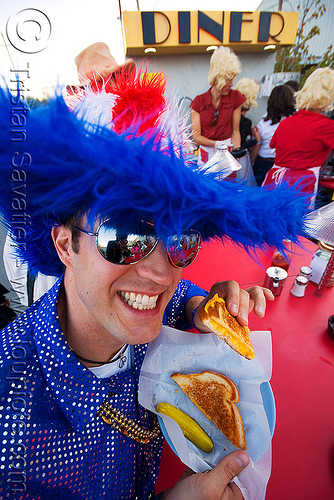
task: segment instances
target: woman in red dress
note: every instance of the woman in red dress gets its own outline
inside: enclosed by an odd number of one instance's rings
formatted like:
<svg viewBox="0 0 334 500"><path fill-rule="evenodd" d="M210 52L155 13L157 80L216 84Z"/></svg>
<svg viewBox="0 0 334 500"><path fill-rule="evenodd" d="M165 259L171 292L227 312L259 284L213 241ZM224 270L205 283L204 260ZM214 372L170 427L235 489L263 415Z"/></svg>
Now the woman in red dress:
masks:
<svg viewBox="0 0 334 500"><path fill-rule="evenodd" d="M225 143L234 149L241 147L241 138L239 129L241 114L241 106L246 100L242 93L237 90L232 89L234 78L240 73L241 69L240 61L234 52L226 47L221 47L215 50L210 60L210 67L208 77L208 81L211 86L209 90L203 94L196 96L191 104L192 112L193 139L200 147L200 162L205 163L212 157L219 145Z"/></svg>
<svg viewBox="0 0 334 500"><path fill-rule="evenodd" d="M270 148L276 148L275 164L268 172L262 185L274 187L284 181L290 186L298 182L299 187L303 193L309 194L310 198L309 208L314 208L315 199L318 188L319 171L334 146L334 122L330 118L323 114L334 99L334 70L327 68L318 68L308 77L302 90L295 94L298 112L282 121L278 127L270 143Z"/></svg>

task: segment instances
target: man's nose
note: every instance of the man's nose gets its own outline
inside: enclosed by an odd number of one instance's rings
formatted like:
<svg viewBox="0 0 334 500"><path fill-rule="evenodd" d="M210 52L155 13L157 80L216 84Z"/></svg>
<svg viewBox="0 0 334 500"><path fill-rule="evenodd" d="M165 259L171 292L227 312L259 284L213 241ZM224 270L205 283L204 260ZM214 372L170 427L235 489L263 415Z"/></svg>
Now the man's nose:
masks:
<svg viewBox="0 0 334 500"><path fill-rule="evenodd" d="M137 274L146 279L149 279L157 283L165 285L169 285L173 282L176 268L170 263L166 250L162 242L160 241L155 249L149 255L139 262L136 266ZM181 268L180 270L180 276L182 273Z"/></svg>

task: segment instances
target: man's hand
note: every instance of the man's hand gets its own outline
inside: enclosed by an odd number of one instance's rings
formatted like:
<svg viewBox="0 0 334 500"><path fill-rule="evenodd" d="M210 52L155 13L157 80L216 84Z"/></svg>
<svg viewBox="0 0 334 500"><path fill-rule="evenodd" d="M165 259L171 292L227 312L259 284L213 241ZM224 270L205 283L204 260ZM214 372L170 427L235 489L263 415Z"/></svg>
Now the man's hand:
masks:
<svg viewBox="0 0 334 500"><path fill-rule="evenodd" d="M92 79L101 77L106 78L110 75L116 65L116 63L110 53L107 45L102 42L97 42L84 49L75 59L79 78L81 83L85 83Z"/></svg>
<svg viewBox="0 0 334 500"><path fill-rule="evenodd" d="M200 321L198 312L200 307L201 307L207 302L217 293L220 297L225 298L227 307L230 313L243 325L248 325L248 315L253 310L258 317L263 317L265 314L267 300L272 301L274 300L274 296L270 290L266 288L258 286L253 286L245 290L240 288L237 282L231 280L229 281L217 282L212 287L207 297L200 301L199 297L194 297L189 300L189 306L193 311L197 305L198 307L193 319L195 327L202 333L210 332L210 330Z"/></svg>
<svg viewBox="0 0 334 500"><path fill-rule="evenodd" d="M96 42L83 50L75 59L75 63L77 67L78 76L81 84L87 84L96 80L104 80L111 76L113 72L114 72L121 67L124 67L124 71L131 73L130 72L135 70L135 62L131 59L127 59L123 65L119 66L115 59L111 54L107 45L102 42Z"/></svg>
<svg viewBox="0 0 334 500"><path fill-rule="evenodd" d="M248 455L244 452L238 450L224 457L214 469L206 473L199 473L195 474L187 471L172 489L165 492L162 496L163 500L242 500L243 496L240 490L235 483L231 482L248 464L249 460Z"/></svg>

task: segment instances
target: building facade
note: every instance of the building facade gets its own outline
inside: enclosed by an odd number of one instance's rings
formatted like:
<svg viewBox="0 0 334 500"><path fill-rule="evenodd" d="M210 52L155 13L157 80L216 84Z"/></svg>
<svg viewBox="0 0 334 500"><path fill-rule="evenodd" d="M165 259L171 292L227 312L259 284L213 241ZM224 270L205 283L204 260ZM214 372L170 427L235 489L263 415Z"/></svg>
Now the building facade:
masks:
<svg viewBox="0 0 334 500"><path fill-rule="evenodd" d="M334 0L322 0L321 4L325 5L326 11L324 15L309 23L309 29L316 25L320 30L320 34L313 37L308 43L309 49L309 54L315 55L315 61L316 65L320 61L322 56L330 45L334 44L333 37L334 5ZM311 6L315 4L315 0L282 0L282 11L289 12L298 12L298 5L300 5L300 10L302 13L303 9L307 4ZM265 11L276 11L278 6L278 0L263 0L259 5L258 10ZM303 63L308 64L307 59Z"/></svg>
<svg viewBox="0 0 334 500"><path fill-rule="evenodd" d="M266 75L273 72L275 61L275 46L294 44L298 22L298 13L271 13L259 11L251 12L144 12L123 12L123 27L126 55L134 58L137 63L146 60L150 71L162 71L168 79L167 95L183 101L186 109L196 95L203 93L209 88L207 78L212 51L207 48L223 45L228 46L237 53L242 65L242 71L235 80L235 84L242 77L249 77L261 83ZM267 96L258 99L259 106L248 114L253 123L257 123L266 110Z"/></svg>

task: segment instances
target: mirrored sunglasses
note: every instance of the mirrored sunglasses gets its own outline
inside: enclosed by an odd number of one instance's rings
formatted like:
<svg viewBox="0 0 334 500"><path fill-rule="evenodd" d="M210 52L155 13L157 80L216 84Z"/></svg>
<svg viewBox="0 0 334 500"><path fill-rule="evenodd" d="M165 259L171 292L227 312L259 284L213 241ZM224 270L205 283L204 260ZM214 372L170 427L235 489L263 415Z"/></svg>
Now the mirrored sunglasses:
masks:
<svg viewBox="0 0 334 500"><path fill-rule="evenodd" d="M96 232L91 232L74 225L71 226L75 229L91 236L95 236L97 248L102 257L113 264L124 265L128 265L137 263L149 255L154 250L157 245L159 240L154 231L154 225L148 222L140 222L140 234L133 233L129 234L124 234L118 230L110 226L110 220L108 219L101 223ZM165 246L169 260L173 266L181 268L186 267L192 263L198 254L202 239L201 234L197 231L192 229L182 230L181 236L173 235L168 237Z"/></svg>

